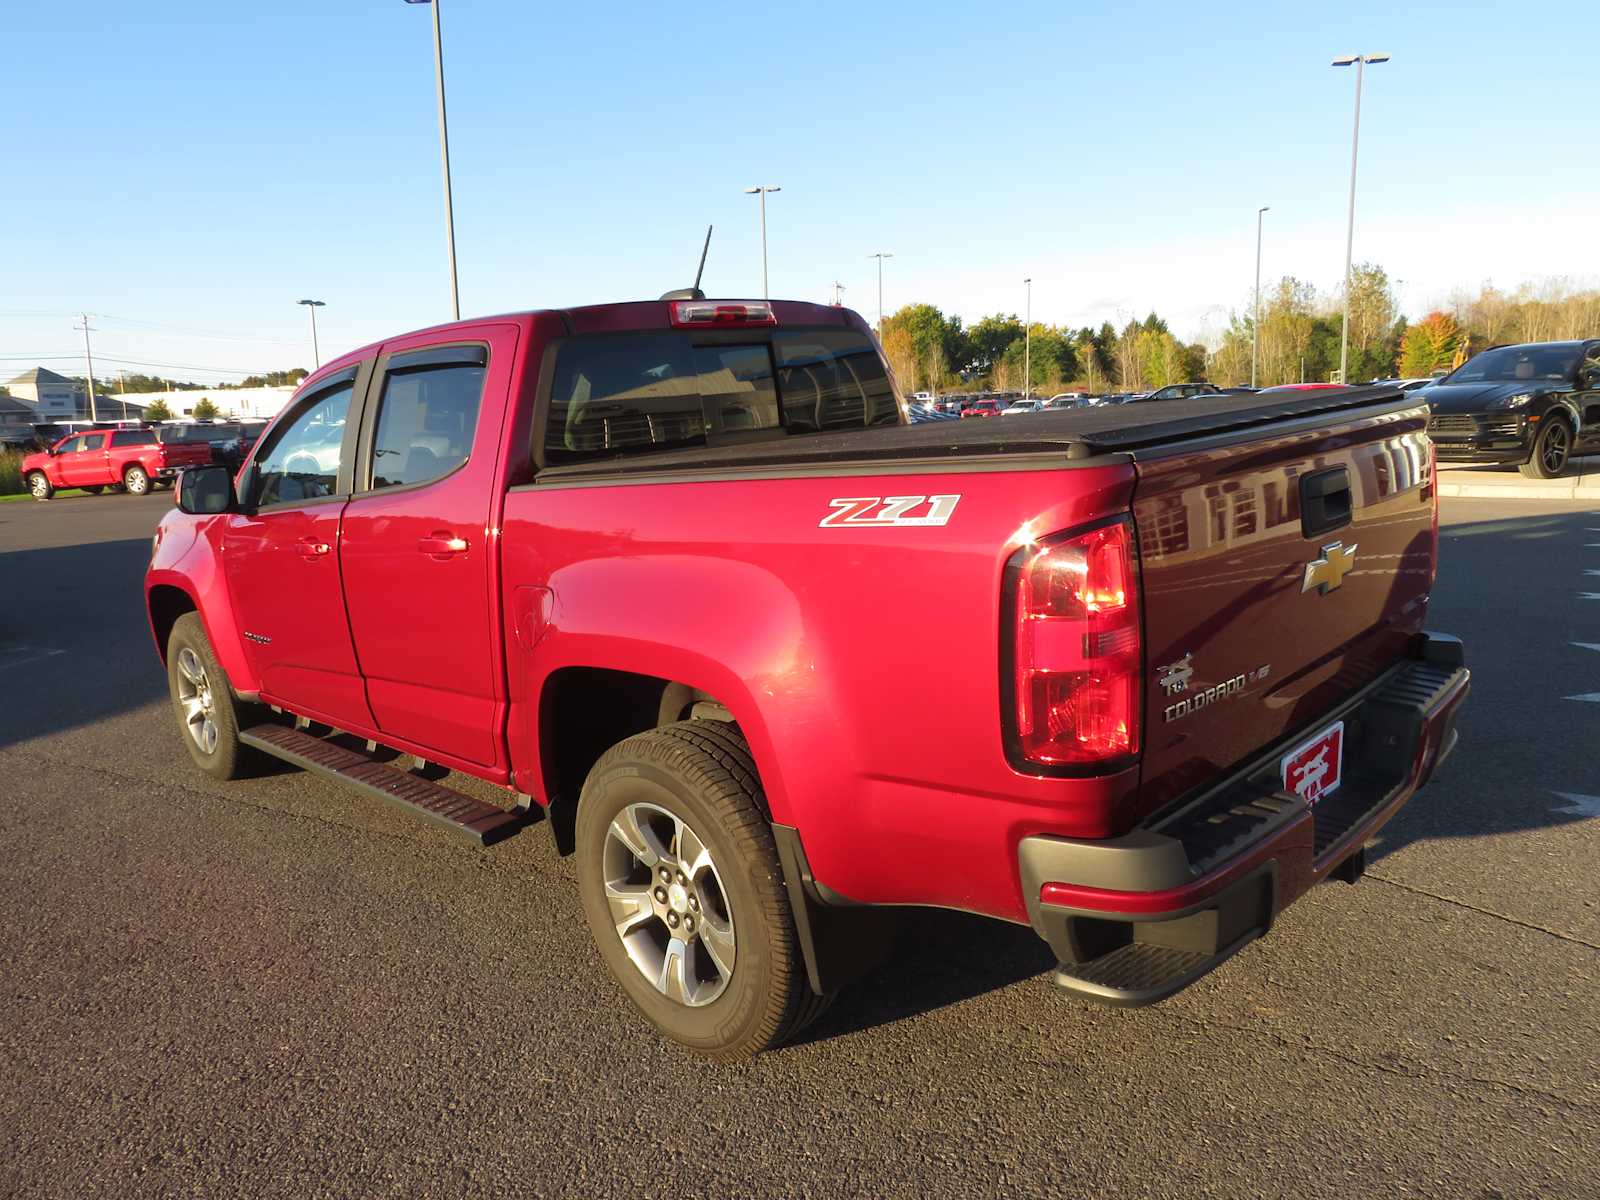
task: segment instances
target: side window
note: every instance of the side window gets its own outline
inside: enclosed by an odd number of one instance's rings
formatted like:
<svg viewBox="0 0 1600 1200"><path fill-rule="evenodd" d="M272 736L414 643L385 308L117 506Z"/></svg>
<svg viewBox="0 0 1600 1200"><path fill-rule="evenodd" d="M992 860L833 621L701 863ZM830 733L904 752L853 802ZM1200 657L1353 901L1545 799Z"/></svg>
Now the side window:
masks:
<svg viewBox="0 0 1600 1200"><path fill-rule="evenodd" d="M342 455L342 445L354 384L347 382L315 399L278 432L271 447L256 460L259 473L255 503L261 506L310 500L335 494Z"/></svg>
<svg viewBox="0 0 1600 1200"><path fill-rule="evenodd" d="M691 349L687 339L678 334L647 334L575 339L560 350L555 371L545 438L546 460L553 464L644 451L704 445L706 437L705 419Z"/></svg>
<svg viewBox="0 0 1600 1200"><path fill-rule="evenodd" d="M73 453L84 449L84 439L81 435L67 440L61 444L57 452L59 454Z"/></svg>
<svg viewBox="0 0 1600 1200"><path fill-rule="evenodd" d="M1580 379L1586 387L1593 387L1600 386L1600 382L1592 382L1600 373L1600 341L1588 347L1581 369Z"/></svg>
<svg viewBox="0 0 1600 1200"><path fill-rule="evenodd" d="M113 434L111 442L112 448L117 448L148 445L155 441L153 434L147 431L135 431L118 431Z"/></svg>
<svg viewBox="0 0 1600 1200"><path fill-rule="evenodd" d="M775 335L773 342L785 423L791 433L811 432L899 423L898 402L878 353L867 339L852 333L810 332Z"/></svg>
<svg viewBox="0 0 1600 1200"><path fill-rule="evenodd" d="M103 433L97 434L85 435L83 439L82 450L103 450L105 446L107 435Z"/></svg>
<svg viewBox="0 0 1600 1200"><path fill-rule="evenodd" d="M435 365L386 373L373 445L372 489L423 483L449 474L467 461L476 427L487 369L481 365L463 363Z"/></svg>

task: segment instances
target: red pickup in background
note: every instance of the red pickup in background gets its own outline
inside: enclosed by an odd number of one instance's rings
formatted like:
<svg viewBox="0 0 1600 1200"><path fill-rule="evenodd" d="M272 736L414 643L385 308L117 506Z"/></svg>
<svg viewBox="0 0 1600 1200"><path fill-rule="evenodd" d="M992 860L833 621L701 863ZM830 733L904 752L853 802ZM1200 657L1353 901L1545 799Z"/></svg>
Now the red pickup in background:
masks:
<svg viewBox="0 0 1600 1200"><path fill-rule="evenodd" d="M152 428L93 430L64 437L45 451L32 454L24 458L21 471L33 497L46 501L59 489L78 488L94 493L119 485L132 495L143 495L158 483L170 483L183 468L211 464L213 455L208 443L163 445Z"/></svg>

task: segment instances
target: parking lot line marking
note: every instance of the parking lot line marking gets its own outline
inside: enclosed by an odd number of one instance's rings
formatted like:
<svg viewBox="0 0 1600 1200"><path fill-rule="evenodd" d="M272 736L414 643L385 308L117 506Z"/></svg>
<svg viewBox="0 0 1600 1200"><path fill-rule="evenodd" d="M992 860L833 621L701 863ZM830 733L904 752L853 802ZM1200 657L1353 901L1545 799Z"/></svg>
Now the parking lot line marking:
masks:
<svg viewBox="0 0 1600 1200"><path fill-rule="evenodd" d="M66 650L56 649L49 649L33 654L29 657L15 660L0 662L0 670L3 670L42 661L48 658L65 654ZM32 648L26 647L19 647L13 652L25 652Z"/></svg>
<svg viewBox="0 0 1600 1200"><path fill-rule="evenodd" d="M1579 599L1590 599L1588 600L1600 599L1600 593L1592 592L1581 592L1577 594Z"/></svg>
<svg viewBox="0 0 1600 1200"><path fill-rule="evenodd" d="M1565 698L1574 701L1600 703L1600 693L1589 693L1584 694L1569 696Z"/></svg>
<svg viewBox="0 0 1600 1200"><path fill-rule="evenodd" d="M1554 791L1553 794L1571 802L1569 805L1554 809L1556 813L1586 817L1600 817L1600 797L1595 796Z"/></svg>

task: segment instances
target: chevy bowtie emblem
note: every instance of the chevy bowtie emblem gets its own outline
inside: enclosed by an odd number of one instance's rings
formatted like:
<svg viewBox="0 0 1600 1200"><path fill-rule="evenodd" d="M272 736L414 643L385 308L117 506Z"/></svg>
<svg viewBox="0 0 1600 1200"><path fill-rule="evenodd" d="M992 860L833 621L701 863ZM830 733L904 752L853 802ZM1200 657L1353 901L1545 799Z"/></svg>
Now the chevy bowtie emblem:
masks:
<svg viewBox="0 0 1600 1200"><path fill-rule="evenodd" d="M1323 595L1340 588L1346 575L1354 568L1357 546L1353 544L1346 549L1340 541L1322 547L1320 556L1305 566L1302 593L1316 589Z"/></svg>

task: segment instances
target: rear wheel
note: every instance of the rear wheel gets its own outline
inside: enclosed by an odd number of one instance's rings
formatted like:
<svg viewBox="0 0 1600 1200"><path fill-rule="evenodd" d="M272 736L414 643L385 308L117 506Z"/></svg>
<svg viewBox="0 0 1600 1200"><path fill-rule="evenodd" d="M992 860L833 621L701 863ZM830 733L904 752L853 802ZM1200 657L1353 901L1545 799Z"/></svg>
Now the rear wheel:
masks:
<svg viewBox="0 0 1600 1200"><path fill-rule="evenodd" d="M123 485L128 494L135 495L144 495L150 490L150 479L144 468L136 463L126 469L123 476Z"/></svg>
<svg viewBox="0 0 1600 1200"><path fill-rule="evenodd" d="M666 1036L716 1058L739 1058L771 1047L796 1033L821 1011L825 1001L810 991L754 762L742 735L726 723L696 720L671 725L627 739L606 753L589 774L579 803L575 836L582 903L601 956L634 1005Z"/></svg>
<svg viewBox="0 0 1600 1200"><path fill-rule="evenodd" d="M199 615L192 612L179 616L169 637L167 655L170 696L186 746L198 767L215 778L225 780L240 777L248 767L254 752L239 741L239 713L244 706L234 698L225 674L214 655Z"/></svg>
<svg viewBox="0 0 1600 1200"><path fill-rule="evenodd" d="M28 476L29 493L37 500L49 500L53 495L55 490L43 472L35 471Z"/></svg>
<svg viewBox="0 0 1600 1200"><path fill-rule="evenodd" d="M1550 479L1559 476L1568 463L1572 446L1572 433L1564 418L1548 414L1535 440L1533 452L1528 463L1521 465L1520 470L1524 476L1540 479Z"/></svg>

